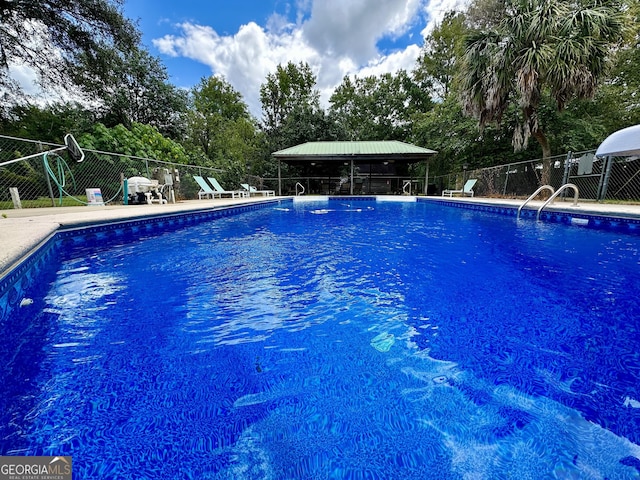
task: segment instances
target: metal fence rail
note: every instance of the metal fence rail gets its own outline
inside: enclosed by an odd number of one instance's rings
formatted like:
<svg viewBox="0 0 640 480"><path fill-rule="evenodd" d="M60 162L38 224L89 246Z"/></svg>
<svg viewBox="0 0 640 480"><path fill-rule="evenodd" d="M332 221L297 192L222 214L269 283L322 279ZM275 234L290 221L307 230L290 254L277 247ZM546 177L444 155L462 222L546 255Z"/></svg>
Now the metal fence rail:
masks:
<svg viewBox="0 0 640 480"><path fill-rule="evenodd" d="M594 150L551 157L550 162L549 184L557 190L562 184L573 183L579 188L580 198L584 200L630 202L640 202L640 157L595 157ZM541 185L543 164L542 158L522 162L452 173L431 178L429 183L435 183L437 192L446 189L461 189L466 179L473 178L479 179L474 189L476 196L515 198L525 198L531 194Z"/></svg>
<svg viewBox="0 0 640 480"><path fill-rule="evenodd" d="M122 179L141 176L151 179L158 179L161 185L165 183L165 175L170 174L173 181L174 193L177 199L197 199L199 188L192 175L209 176L219 176L223 171L218 169L189 165L114 153L83 149L86 158L80 163L74 162L64 150L53 153L46 152L65 146L0 135L0 163L35 154L39 154L32 158L0 167L0 210L15 208L10 189L17 189L22 207L78 206L87 204L86 189L100 188L104 201L123 203Z"/></svg>

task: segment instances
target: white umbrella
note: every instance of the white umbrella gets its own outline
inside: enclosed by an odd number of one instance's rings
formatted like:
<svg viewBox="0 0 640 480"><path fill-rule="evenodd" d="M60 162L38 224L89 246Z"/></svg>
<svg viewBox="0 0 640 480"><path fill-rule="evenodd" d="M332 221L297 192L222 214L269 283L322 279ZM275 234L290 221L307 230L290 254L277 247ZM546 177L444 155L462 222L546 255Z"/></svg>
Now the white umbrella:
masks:
<svg viewBox="0 0 640 480"><path fill-rule="evenodd" d="M596 156L625 156L640 155L640 125L635 125L615 132L607 137L600 145L596 152Z"/></svg>

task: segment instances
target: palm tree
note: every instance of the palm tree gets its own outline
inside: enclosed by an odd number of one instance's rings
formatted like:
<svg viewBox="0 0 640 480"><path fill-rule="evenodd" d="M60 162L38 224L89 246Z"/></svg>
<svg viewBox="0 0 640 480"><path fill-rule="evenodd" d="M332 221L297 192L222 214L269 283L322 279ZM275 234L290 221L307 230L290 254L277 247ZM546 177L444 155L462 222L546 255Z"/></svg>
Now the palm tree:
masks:
<svg viewBox="0 0 640 480"><path fill-rule="evenodd" d="M551 149L548 139L539 123L538 110L543 94L549 94L561 111L571 99L593 97L606 72L610 55L617 44L622 41L624 14L620 6L597 1L587 8L579 1L553 0L514 0L505 2L504 15L493 29L479 31L468 36L461 67L460 81L462 101L466 113L477 118L481 128L492 121L499 124L508 105L517 105L518 116L512 142L516 151L527 147L529 138L533 136L541 146L543 155L542 184L549 182Z"/></svg>

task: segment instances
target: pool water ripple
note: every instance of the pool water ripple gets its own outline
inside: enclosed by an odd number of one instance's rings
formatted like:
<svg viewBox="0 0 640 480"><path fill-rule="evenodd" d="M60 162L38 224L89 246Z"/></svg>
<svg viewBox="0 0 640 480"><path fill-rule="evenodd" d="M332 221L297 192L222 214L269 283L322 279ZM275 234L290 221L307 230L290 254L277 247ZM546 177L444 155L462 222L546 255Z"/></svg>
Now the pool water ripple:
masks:
<svg viewBox="0 0 640 480"><path fill-rule="evenodd" d="M0 350L2 382L9 387L1 398L0 454L73 455L76 478L208 478L212 479L373 478L633 478L640 476L640 343L637 320L640 313L639 240L607 232L522 222L425 204L362 203L357 209L332 202L261 209L157 235L135 234L111 248L97 244L67 250L28 297L34 299L3 327L7 334Z"/></svg>

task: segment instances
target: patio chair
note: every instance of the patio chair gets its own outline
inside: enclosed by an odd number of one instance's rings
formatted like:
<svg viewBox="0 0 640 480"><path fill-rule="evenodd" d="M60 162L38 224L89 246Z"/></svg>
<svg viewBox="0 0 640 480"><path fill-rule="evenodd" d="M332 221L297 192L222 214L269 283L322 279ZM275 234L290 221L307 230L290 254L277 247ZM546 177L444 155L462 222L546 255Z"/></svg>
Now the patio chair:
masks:
<svg viewBox="0 0 640 480"><path fill-rule="evenodd" d="M223 195L231 195L232 198L238 197L246 197L250 193L238 190L228 191L224 189L214 177L207 177L207 179L213 187L215 191L213 196L218 195L221 199Z"/></svg>
<svg viewBox="0 0 640 480"><path fill-rule="evenodd" d="M275 196L275 191L273 190L257 190L256 187L250 185L245 183L240 183L241 187L247 192L248 192L250 196L252 195L256 195L260 194L264 196Z"/></svg>
<svg viewBox="0 0 640 480"><path fill-rule="evenodd" d="M215 198L216 191L212 189L210 185L205 181L203 177L194 175L193 177L196 182L199 186L200 190L198 193L198 197L200 200L204 197Z"/></svg>
<svg viewBox="0 0 640 480"><path fill-rule="evenodd" d="M477 179L468 179L462 190L443 190L442 196L447 196L451 197L455 194L460 194L463 196L469 196L473 197L474 193L473 188L477 182Z"/></svg>

